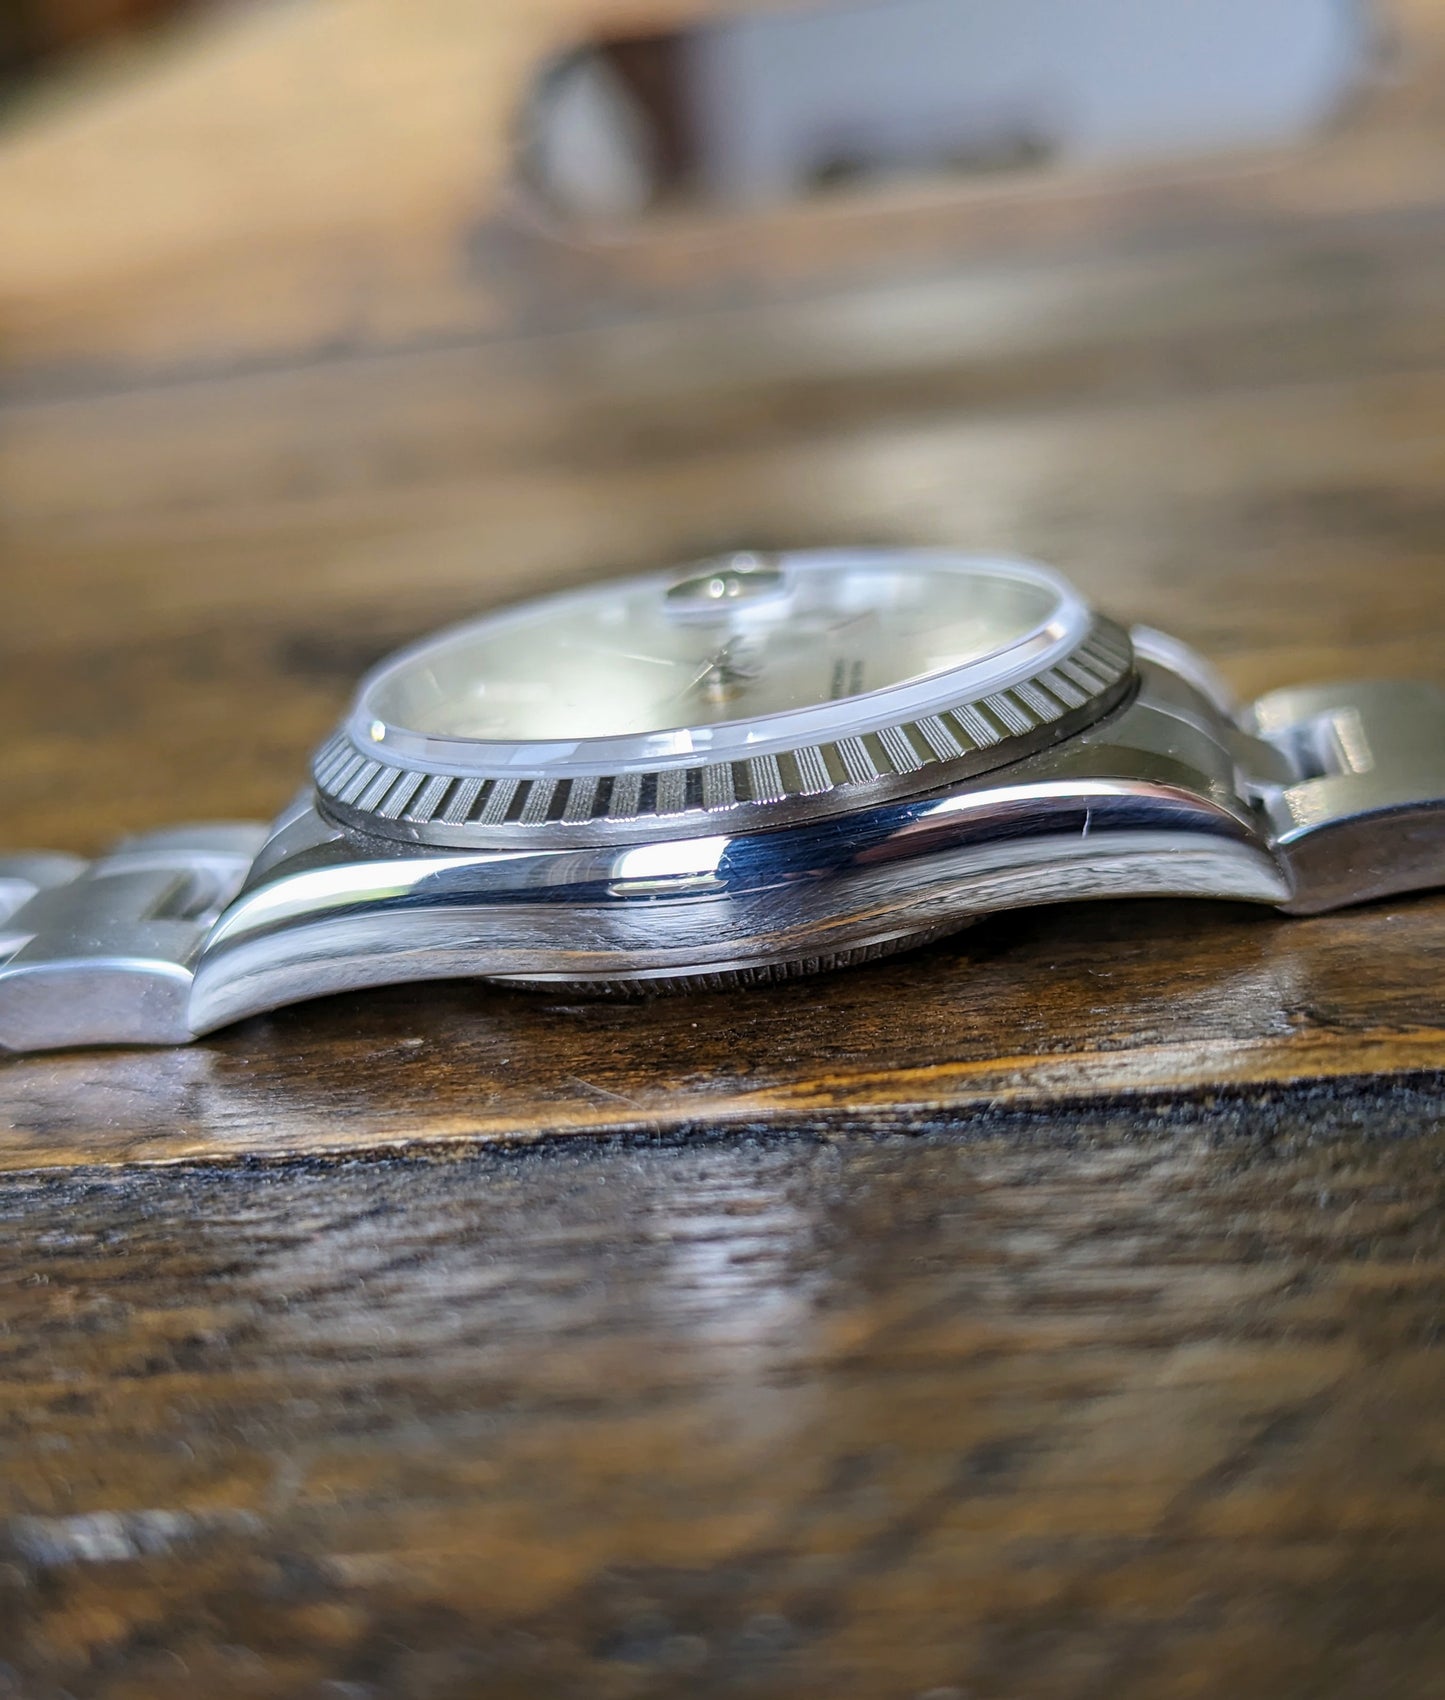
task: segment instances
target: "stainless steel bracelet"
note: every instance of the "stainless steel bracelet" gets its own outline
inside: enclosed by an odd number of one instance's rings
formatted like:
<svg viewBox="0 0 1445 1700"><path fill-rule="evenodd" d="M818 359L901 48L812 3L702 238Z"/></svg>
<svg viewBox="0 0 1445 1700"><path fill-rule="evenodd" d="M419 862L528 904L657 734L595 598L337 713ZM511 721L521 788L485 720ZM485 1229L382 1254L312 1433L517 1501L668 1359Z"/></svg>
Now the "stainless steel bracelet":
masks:
<svg viewBox="0 0 1445 1700"><path fill-rule="evenodd" d="M1241 715L1242 726L1283 754L1292 776L1289 784L1264 784L1257 795L1267 841L1289 874L1294 897L1284 907L1289 913L1312 914L1397 893L1445 884L1445 691L1424 682L1363 681L1334 687L1290 687L1266 694Z"/></svg>
<svg viewBox="0 0 1445 1700"><path fill-rule="evenodd" d="M953 791L831 822L827 834L859 833L852 889L946 922L1053 897L1180 893L1254 899L1303 915L1445 882L1445 691L1405 681L1279 690L1238 712L1197 657L1157 633L1135 632L1145 688L1117 726L1079 740L1095 797L1104 778L1109 807L1085 809L1058 768L1028 762L955 788L968 808L950 807ZM88 1044L178 1044L242 1014L343 987L464 973L515 974L571 930L573 959L582 941L627 936L630 923L599 922L598 915L631 912L666 932L666 895L695 896L680 880L635 878L635 864L662 865L651 851L544 852L520 857L417 849L410 863L390 846L377 890L345 874L345 863L365 873L369 858L303 805L280 828L234 823L176 828L127 840L93 863L58 854L0 858L0 1048L19 1052ZM775 865L758 876L758 838L734 887L714 874L707 887L748 928L830 913L826 890L808 898L808 883L837 877L816 864L804 831L762 835ZM270 869L295 834L328 837L329 867L298 875L284 894L267 891ZM216 928L269 838L270 847L248 897ZM1021 843L1018 810L999 801L1012 796L1029 818L1030 844ZM209 986L194 1000L195 971L204 958ZM573 881L576 909L554 903ZM1180 768L1180 738L1197 750ZM1219 832L1240 841L1231 857ZM790 855L800 866L779 880Z"/></svg>
<svg viewBox="0 0 1445 1700"><path fill-rule="evenodd" d="M112 1043L168 1044L190 1040L189 1001L194 967L212 924L239 890L270 829L260 823L221 823L168 829L128 839L97 860L45 854L0 857L0 1047L20 1051Z"/></svg>

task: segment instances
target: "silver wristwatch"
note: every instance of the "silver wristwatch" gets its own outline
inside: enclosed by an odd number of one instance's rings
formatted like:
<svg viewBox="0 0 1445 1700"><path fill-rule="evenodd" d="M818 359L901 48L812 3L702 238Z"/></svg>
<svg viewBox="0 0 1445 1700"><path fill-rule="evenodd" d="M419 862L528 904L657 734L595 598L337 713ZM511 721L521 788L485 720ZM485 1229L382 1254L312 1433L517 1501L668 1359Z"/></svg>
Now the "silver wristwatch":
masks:
<svg viewBox="0 0 1445 1700"><path fill-rule="evenodd" d="M1445 692L1405 681L1284 689L1240 710L1202 660L1172 638L1114 624L1056 574L1029 563L928 551L857 550L740 555L531 602L443 632L387 660L362 682L348 719L315 755L310 784L273 825L209 824L145 833L89 863L61 853L0 857L0 1046L19 1051L89 1044L178 1044L260 1011L343 990L448 976L631 993L726 986L856 963L947 933L986 913L1068 899L1171 895L1246 900L1306 914L1445 881Z"/></svg>

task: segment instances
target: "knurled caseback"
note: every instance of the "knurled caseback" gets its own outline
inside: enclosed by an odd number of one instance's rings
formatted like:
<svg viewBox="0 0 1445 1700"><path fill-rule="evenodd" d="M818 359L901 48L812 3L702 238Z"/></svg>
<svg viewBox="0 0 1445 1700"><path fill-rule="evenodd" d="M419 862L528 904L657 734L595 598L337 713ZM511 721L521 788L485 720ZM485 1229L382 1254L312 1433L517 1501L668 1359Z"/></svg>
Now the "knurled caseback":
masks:
<svg viewBox="0 0 1445 1700"><path fill-rule="evenodd" d="M1013 763L1078 732L1126 699L1136 678L1129 634L1107 617L1094 615L1077 646L1038 672L988 694L963 698L929 714L852 735L738 759L573 777L486 769L479 763L451 773L378 758L344 727L318 750L312 769L321 808L341 825L369 837L456 848L513 848L637 841L759 830L852 811L889 798L918 794Z"/></svg>

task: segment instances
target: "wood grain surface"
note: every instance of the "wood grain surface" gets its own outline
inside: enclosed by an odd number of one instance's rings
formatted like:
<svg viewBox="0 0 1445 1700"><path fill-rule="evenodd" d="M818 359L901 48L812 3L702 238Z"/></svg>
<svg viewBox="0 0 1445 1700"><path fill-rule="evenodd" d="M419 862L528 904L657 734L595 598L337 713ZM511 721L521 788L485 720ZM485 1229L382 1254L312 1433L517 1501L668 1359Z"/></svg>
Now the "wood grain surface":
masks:
<svg viewBox="0 0 1445 1700"><path fill-rule="evenodd" d="M0 1418L0 1681L28 1700L617 1700L746 1696L751 1700L1430 1700L1445 1662L1440 1333L1445 1276L1438 1105L1397 1091L1370 1111L1401 1138L1376 1142L1307 1114L1260 1139L1211 1115L1155 1129L1086 1119L1051 1137L1030 1118L979 1144L923 1138L745 1141L697 1149L567 1147L514 1159L6 1178L0 1192L7 1255Z"/></svg>
<svg viewBox="0 0 1445 1700"><path fill-rule="evenodd" d="M744 994L604 1005L456 983L337 998L248 1022L185 1050L69 1053L0 1063L0 1697L48 1700L1436 1700L1445 1668L1442 1175L1445 1171L1445 899L1426 895L1309 921L1183 901L1055 908L997 920L893 962ZM748 287L710 276L707 242L634 252L601 323L578 318L602 260L558 271L544 246L513 245L514 290L547 334L452 317L429 342L406 288L355 338L306 343L308 359L246 366L232 317L206 318L220 252L112 294L103 268L0 322L13 354L0 411L0 844L95 851L117 834L189 816L274 814L367 663L404 639L516 595L746 544L912 541L1035 554L1062 567L1115 614L1172 629L1212 656L1243 694L1306 678L1445 672L1445 102L1431 82L1401 83L1385 129L1345 128L1294 177L1248 172L1080 201L997 194L980 223L947 208L864 281L865 254L900 224L806 219L747 252ZM315 291L257 303L255 354L298 300L322 326L353 275L342 265ZM300 277L332 238L301 230L292 253Z"/></svg>

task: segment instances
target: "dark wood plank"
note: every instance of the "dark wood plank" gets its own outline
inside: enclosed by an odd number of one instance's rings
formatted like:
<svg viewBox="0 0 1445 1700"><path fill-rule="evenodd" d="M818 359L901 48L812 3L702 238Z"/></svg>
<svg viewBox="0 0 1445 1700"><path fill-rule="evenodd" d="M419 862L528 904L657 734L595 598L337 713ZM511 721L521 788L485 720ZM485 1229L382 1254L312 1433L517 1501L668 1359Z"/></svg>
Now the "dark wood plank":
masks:
<svg viewBox="0 0 1445 1700"><path fill-rule="evenodd" d="M1172 1136L1130 1134L1108 1119L1008 1125L983 1144L895 1138L629 1150L576 1147L510 1160L5 1180L0 1189L7 1259L1 1290L0 1678L29 1700L212 1700L721 1697L761 1700L1097 1700L1380 1700L1430 1700L1444 1661L1445 1515L1441 1494L1442 1154L1438 1103L1400 1092L1336 1107L1332 1138L1312 1112L1179 1120ZM1350 1114L1416 1137L1361 1143Z"/></svg>

